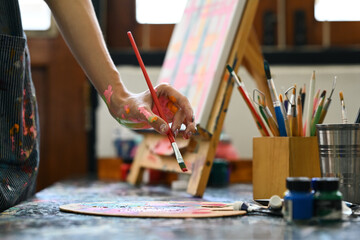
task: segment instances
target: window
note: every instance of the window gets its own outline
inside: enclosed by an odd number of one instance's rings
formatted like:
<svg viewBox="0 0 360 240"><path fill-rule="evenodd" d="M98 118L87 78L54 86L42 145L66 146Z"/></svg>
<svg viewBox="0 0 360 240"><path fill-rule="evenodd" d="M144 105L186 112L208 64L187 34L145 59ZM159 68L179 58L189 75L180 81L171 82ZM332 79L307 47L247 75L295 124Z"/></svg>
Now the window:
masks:
<svg viewBox="0 0 360 240"><path fill-rule="evenodd" d="M136 19L138 23L145 24L174 24L180 21L184 11L187 1L188 0L136 0Z"/></svg>
<svg viewBox="0 0 360 240"><path fill-rule="evenodd" d="M27 31L46 31L50 30L51 26L51 12L50 10L44 1L45 0L19 0L22 21L24 30Z"/></svg>
<svg viewBox="0 0 360 240"><path fill-rule="evenodd" d="M360 1L358 0L316 0L314 7L314 13L316 21L360 21L360 16L359 11L360 5Z"/></svg>

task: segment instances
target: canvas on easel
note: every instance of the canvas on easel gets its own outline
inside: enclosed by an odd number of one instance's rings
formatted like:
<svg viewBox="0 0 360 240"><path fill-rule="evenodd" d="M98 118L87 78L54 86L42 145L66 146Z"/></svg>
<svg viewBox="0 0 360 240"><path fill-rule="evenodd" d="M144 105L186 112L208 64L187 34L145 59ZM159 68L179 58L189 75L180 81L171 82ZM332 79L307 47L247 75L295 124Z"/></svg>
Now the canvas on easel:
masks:
<svg viewBox="0 0 360 240"><path fill-rule="evenodd" d="M195 112L195 119L201 126L205 128L211 112L211 107L216 95L223 72L223 68L226 64L228 57L246 1L242 0L214 0L210 1L196 0L190 0L184 12L181 22L176 25L171 38L160 74L158 82L161 83L165 82L170 84L188 98Z"/></svg>
<svg viewBox="0 0 360 240"><path fill-rule="evenodd" d="M190 178L187 191L192 195L201 197L204 193L210 172L233 88L234 83L225 69L226 64L231 64L236 71L241 64L245 65L254 78L260 90L266 91L266 83L264 79L263 60L257 40L252 27L259 0L211 0L207 1L195 0L189 0L181 22L175 27L160 74L159 83L167 82L188 97L194 109L199 136L194 136L189 140L185 140L181 136L176 139L178 145L182 147L182 155L189 170ZM143 142L139 146L127 181L132 184L140 183L144 169L148 168L181 173L176 160L170 153L163 154L164 147L158 147L162 144L166 144L165 137L155 133L145 133Z"/></svg>

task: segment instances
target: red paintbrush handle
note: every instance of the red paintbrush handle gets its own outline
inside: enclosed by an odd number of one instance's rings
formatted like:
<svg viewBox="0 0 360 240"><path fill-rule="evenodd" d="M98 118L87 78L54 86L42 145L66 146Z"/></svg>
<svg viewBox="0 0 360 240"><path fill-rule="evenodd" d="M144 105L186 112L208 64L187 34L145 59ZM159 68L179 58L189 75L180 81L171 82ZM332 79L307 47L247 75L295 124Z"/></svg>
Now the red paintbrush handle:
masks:
<svg viewBox="0 0 360 240"><path fill-rule="evenodd" d="M262 120L259 115L256 111L253 105L248 96L242 87L239 86L238 88L242 96L250 110L252 114L255 119L257 126L263 136L270 136L270 135L265 126Z"/></svg>
<svg viewBox="0 0 360 240"><path fill-rule="evenodd" d="M157 95L155 91L148 75L144 64L142 60L141 56L139 52L136 44L131 32L129 31L128 30L127 34L134 51L138 61L143 73L149 89L152 96L152 98L157 109L161 118L165 120L167 123L167 120L165 114L164 114L159 101ZM169 132L167 134L170 141L171 142L175 142L174 136L173 135L171 131L167 131Z"/></svg>

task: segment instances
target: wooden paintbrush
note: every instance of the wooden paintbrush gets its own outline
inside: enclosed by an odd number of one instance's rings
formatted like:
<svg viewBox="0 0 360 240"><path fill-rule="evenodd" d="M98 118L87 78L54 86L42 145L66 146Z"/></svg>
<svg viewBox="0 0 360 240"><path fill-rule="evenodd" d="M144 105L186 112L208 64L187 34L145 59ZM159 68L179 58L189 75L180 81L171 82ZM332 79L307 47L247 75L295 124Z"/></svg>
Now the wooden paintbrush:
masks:
<svg viewBox="0 0 360 240"><path fill-rule="evenodd" d="M227 69L229 72L231 76L233 76L234 79L237 85L238 85L238 89L240 93L248 107L253 117L260 132L262 136L270 136L270 135L265 126L261 118L255 109L249 96L245 88L245 86L244 84L234 71L229 65L227 65Z"/></svg>
<svg viewBox="0 0 360 240"><path fill-rule="evenodd" d="M320 98L319 103L316 110L315 111L314 118L312 119L311 126L311 136L315 136L316 134L316 124L318 124L321 116L321 114L323 107L325 99L326 94L326 90L324 90L321 95Z"/></svg>
<svg viewBox="0 0 360 240"><path fill-rule="evenodd" d="M160 117L166 121L167 122L165 114L164 114L160 104L156 93L153 87L149 77L147 73L146 69L139 52L134 39L131 32L129 32L131 31L127 32L128 37L133 48L138 61L143 73L152 97L155 105L159 113ZM172 132L173 131L169 131L168 130L167 135L175 154L175 156L180 167L183 172L187 172L187 169L182 156L178 147L175 141L175 138Z"/></svg>
<svg viewBox="0 0 360 240"><path fill-rule="evenodd" d="M281 104L278 97L273 79L272 80L269 63L265 60L264 61L264 68L270 93L271 99L272 99L275 112L275 116L278 124L280 135L281 136L287 136L287 131L285 123L286 113L281 108Z"/></svg>
<svg viewBox="0 0 360 240"><path fill-rule="evenodd" d="M341 105L342 109L341 107L342 113L342 123L346 124L347 123L348 123L347 115L345 105L343 94L343 93L341 90L339 93Z"/></svg>

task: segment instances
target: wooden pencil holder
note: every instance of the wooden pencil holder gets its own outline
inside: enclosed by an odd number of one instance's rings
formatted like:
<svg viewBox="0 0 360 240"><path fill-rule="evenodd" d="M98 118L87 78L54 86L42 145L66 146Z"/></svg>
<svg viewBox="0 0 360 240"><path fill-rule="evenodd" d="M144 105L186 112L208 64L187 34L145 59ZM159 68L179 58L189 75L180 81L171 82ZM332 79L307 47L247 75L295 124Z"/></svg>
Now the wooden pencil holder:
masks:
<svg viewBox="0 0 360 240"><path fill-rule="evenodd" d="M321 177L318 144L317 137L259 137L253 139L253 199L267 199L274 195L278 195L282 198L286 189L286 177Z"/></svg>

